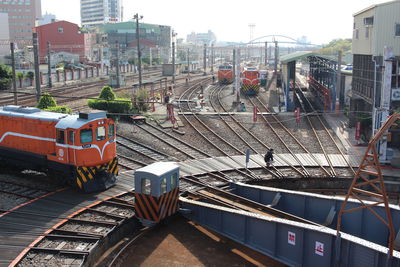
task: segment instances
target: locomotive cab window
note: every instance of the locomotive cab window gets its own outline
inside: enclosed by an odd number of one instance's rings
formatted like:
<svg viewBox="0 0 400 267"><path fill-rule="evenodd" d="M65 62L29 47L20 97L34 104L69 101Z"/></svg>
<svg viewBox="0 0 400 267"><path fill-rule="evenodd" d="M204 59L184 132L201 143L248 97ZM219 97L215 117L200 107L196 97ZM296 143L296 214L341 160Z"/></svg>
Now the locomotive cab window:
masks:
<svg viewBox="0 0 400 267"><path fill-rule="evenodd" d="M110 124L108 128L108 136L109 138L113 138L115 133L114 126L114 124Z"/></svg>
<svg viewBox="0 0 400 267"><path fill-rule="evenodd" d="M167 191L167 181L166 177L165 177L161 179L160 188L160 194L165 194Z"/></svg>
<svg viewBox="0 0 400 267"><path fill-rule="evenodd" d="M144 194L150 195L151 193L151 180L147 178L143 178L141 181L141 193Z"/></svg>
<svg viewBox="0 0 400 267"><path fill-rule="evenodd" d="M93 140L92 134L92 130L90 129L84 129L80 131L80 139L81 143L91 143Z"/></svg>
<svg viewBox="0 0 400 267"><path fill-rule="evenodd" d="M98 127L96 130L96 140L99 141L104 140L106 137L106 129L103 125L102 127Z"/></svg>
<svg viewBox="0 0 400 267"><path fill-rule="evenodd" d="M177 182L178 176L177 178L177 173L173 173L171 177L171 190L177 187Z"/></svg>
<svg viewBox="0 0 400 267"><path fill-rule="evenodd" d="M74 144L74 132L72 131L68 131L68 144Z"/></svg>
<svg viewBox="0 0 400 267"><path fill-rule="evenodd" d="M65 142L65 132L66 131L62 130L57 129L56 132L56 138L57 136L56 142L60 144L64 144Z"/></svg>

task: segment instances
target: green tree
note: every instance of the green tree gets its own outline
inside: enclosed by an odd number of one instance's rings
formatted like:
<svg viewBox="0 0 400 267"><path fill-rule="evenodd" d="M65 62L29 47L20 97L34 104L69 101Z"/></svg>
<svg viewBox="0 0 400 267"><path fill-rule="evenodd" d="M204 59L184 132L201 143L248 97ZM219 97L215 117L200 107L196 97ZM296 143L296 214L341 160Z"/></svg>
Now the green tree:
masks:
<svg viewBox="0 0 400 267"><path fill-rule="evenodd" d="M116 97L115 93L114 93L112 88L109 86L104 86L102 89L102 90L99 96L100 99L108 100L108 101L116 99Z"/></svg>
<svg viewBox="0 0 400 267"><path fill-rule="evenodd" d="M29 80L30 82L30 86L32 86L34 77L34 72L30 71L28 72L27 72L26 76Z"/></svg>
<svg viewBox="0 0 400 267"><path fill-rule="evenodd" d="M57 104L54 98L48 93L44 93L41 97L37 106L38 108L43 109L47 109L51 107L56 107L57 105Z"/></svg>
<svg viewBox="0 0 400 267"><path fill-rule="evenodd" d="M326 45L324 45L322 49L320 51L321 54L326 54L324 55L331 54L336 54L337 51L340 50L343 52L346 52L351 51L352 45L352 39L348 38L349 39L343 39L337 38L339 39L334 39Z"/></svg>
<svg viewBox="0 0 400 267"><path fill-rule="evenodd" d="M6 90L10 89L12 78L11 68L3 64L0 64L0 90Z"/></svg>
<svg viewBox="0 0 400 267"><path fill-rule="evenodd" d="M22 88L22 81L24 77L24 74L20 72L17 72L16 75L19 81L19 85L21 85L18 87Z"/></svg>

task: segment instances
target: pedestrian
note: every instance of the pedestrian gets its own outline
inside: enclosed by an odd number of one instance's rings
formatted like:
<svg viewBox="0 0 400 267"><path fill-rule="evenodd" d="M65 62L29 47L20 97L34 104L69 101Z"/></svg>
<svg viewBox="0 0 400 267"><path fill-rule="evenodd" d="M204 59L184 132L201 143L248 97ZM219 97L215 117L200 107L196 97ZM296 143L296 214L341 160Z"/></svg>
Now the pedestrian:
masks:
<svg viewBox="0 0 400 267"><path fill-rule="evenodd" d="M273 151L274 151L272 148L268 150L264 157L264 161L266 162L267 166L268 168L271 162L272 163L274 161L273 156Z"/></svg>
<svg viewBox="0 0 400 267"><path fill-rule="evenodd" d="M212 78L212 82L215 83L215 76L213 74Z"/></svg>

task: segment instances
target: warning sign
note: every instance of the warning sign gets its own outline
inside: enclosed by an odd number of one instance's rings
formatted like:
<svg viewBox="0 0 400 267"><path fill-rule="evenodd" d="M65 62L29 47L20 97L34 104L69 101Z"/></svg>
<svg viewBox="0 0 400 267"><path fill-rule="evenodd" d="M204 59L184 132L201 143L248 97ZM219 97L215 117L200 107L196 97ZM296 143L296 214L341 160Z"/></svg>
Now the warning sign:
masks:
<svg viewBox="0 0 400 267"><path fill-rule="evenodd" d="M296 241L296 234L292 232L289 231L288 234L288 243L292 245L295 245Z"/></svg>
<svg viewBox="0 0 400 267"><path fill-rule="evenodd" d="M324 254L324 244L320 242L316 241L315 246L315 253L318 255L323 256Z"/></svg>

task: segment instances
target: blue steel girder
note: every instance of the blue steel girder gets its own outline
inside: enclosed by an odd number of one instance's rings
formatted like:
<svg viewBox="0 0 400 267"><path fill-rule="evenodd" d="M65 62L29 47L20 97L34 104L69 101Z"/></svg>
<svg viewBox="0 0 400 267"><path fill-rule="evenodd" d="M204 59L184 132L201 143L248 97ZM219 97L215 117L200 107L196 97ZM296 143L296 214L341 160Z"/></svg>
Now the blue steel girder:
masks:
<svg viewBox="0 0 400 267"><path fill-rule="evenodd" d="M313 267L317 266L364 267L395 266L400 266L400 253L396 250L392 258L387 259L387 248L344 233L337 236L335 230L325 227L313 226L309 224L295 222L288 220L227 208L201 202L180 198L182 208L191 211L184 215L197 223L222 235L290 266L296 266Z"/></svg>

